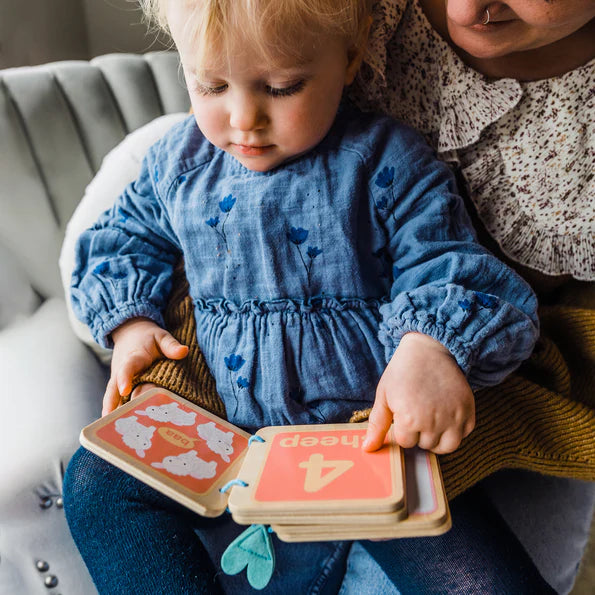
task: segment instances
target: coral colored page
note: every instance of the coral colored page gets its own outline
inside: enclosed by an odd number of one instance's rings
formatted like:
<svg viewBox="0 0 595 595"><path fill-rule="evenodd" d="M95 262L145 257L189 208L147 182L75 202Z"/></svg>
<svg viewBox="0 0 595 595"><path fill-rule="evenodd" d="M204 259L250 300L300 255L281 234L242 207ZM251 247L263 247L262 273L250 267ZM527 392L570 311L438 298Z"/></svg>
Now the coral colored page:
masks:
<svg viewBox="0 0 595 595"><path fill-rule="evenodd" d="M313 432L304 431L279 433L274 436L255 491L254 500L262 502L353 500L389 498L393 491L393 480L390 450L386 447L373 453L364 452L361 447L366 430L342 430Z"/></svg>
<svg viewBox="0 0 595 595"><path fill-rule="evenodd" d="M142 467L163 473L171 481L181 485L198 495L207 493L221 476L247 448L247 439L224 426L162 393L157 393L98 430L96 435L132 458Z"/></svg>

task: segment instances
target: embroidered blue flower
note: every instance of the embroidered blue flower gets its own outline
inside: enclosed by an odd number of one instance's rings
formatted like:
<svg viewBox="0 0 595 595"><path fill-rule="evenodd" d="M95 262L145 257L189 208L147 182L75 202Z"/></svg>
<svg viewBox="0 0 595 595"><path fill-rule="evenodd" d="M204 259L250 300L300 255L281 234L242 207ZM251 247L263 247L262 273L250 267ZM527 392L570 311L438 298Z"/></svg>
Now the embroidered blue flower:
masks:
<svg viewBox="0 0 595 595"><path fill-rule="evenodd" d="M315 258L322 253L322 250L316 246L307 246L306 255L308 259L307 264L300 246L308 239L309 231L300 227L291 227L289 232L287 235L288 240L296 246L301 260L307 275L308 286L310 286L310 279L312 266Z"/></svg>
<svg viewBox="0 0 595 595"><path fill-rule="evenodd" d="M235 204L236 200L230 193L229 195L225 197L219 202L219 206L220 210L224 213L229 213L232 209Z"/></svg>
<svg viewBox="0 0 595 595"><path fill-rule="evenodd" d="M387 188L391 186L394 180L395 169L394 167L390 167L385 166L380 172L377 176L375 181L376 185L382 188Z"/></svg>
<svg viewBox="0 0 595 595"><path fill-rule="evenodd" d="M476 299L480 306L484 308L491 309L495 307L497 303L497 297L481 292L475 292Z"/></svg>
<svg viewBox="0 0 595 595"><path fill-rule="evenodd" d="M221 238L225 244L226 252L230 253L225 230L225 225L229 216L230 211L233 209L237 199L230 194L222 199L218 204L219 204L220 211L226 215L219 229L220 220L218 216L212 217L204 222L213 229Z"/></svg>
<svg viewBox="0 0 595 595"><path fill-rule="evenodd" d="M238 405L238 398L235 387L237 383L239 389L247 388L248 382L246 379L240 376L236 379L236 384L233 380L232 373L240 370L240 368L247 362L241 355L232 353L228 357L224 357L224 361L226 366L229 371L230 382L235 401L235 407L233 413L233 417L237 413Z"/></svg>
<svg viewBox="0 0 595 595"><path fill-rule="evenodd" d="M105 261L99 264L94 268L93 273L99 275L101 275L109 271L109 263Z"/></svg>
<svg viewBox="0 0 595 595"><path fill-rule="evenodd" d="M466 299L458 301L458 304L464 312L469 312L471 309L471 303L469 300Z"/></svg>
<svg viewBox="0 0 595 595"><path fill-rule="evenodd" d="M119 222L122 223L126 223L129 218L129 214L124 211L122 211L119 207L118 211L119 215Z"/></svg>
<svg viewBox="0 0 595 595"><path fill-rule="evenodd" d="M300 227L299 228L291 227L290 232L286 235L290 241L297 246L303 244L306 240L308 236L309 231Z"/></svg>
<svg viewBox="0 0 595 595"><path fill-rule="evenodd" d="M239 370L245 363L245 361L241 355L233 353L226 357L224 359L225 364L229 371L235 372Z"/></svg>

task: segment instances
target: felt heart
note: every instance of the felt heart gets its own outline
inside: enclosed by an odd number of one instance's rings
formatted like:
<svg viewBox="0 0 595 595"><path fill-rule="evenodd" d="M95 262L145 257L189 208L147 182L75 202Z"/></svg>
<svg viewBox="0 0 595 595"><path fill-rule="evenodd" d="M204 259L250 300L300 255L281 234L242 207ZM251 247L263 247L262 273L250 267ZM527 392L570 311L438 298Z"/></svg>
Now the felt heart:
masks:
<svg viewBox="0 0 595 595"><path fill-rule="evenodd" d="M227 547L221 558L221 568L227 575L235 575L247 567L247 578L250 585L257 590L263 589L269 582L274 569L274 551L271 537L265 525L252 525L243 532Z"/></svg>

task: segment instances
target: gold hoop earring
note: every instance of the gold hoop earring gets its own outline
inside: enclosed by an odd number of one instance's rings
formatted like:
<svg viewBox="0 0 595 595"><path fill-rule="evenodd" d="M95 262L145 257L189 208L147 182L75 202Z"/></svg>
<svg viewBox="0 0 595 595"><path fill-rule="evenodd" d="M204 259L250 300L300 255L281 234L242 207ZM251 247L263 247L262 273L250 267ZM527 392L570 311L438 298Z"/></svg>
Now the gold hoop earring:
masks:
<svg viewBox="0 0 595 595"><path fill-rule="evenodd" d="M489 24L490 20L490 16L489 9L486 8L485 10L486 16L485 20L480 24L485 25Z"/></svg>

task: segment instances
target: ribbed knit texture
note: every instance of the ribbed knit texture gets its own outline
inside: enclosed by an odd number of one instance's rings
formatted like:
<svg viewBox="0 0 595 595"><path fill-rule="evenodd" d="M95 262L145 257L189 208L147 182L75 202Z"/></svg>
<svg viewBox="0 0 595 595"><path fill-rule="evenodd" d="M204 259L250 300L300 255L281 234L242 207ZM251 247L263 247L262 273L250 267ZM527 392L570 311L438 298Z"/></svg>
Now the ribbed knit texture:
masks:
<svg viewBox="0 0 595 595"><path fill-rule="evenodd" d="M174 273L173 286L168 308L164 314L165 324L170 333L181 343L189 347L189 352L185 359L177 361L165 359L156 361L146 372L136 377L133 384L137 385L142 383L149 382L167 389L196 404L222 418L226 417L224 404L217 393L215 381L207 366L202 353L198 347L196 339L196 329L192 301L188 294L188 285L184 271L183 263L179 263Z"/></svg>
<svg viewBox="0 0 595 595"><path fill-rule="evenodd" d="M563 306L541 308L542 335L532 356L519 370L498 386L480 390L476 394L476 428L454 453L440 456L441 467L448 498L452 499L488 475L505 468L521 468L550 475L595 480L595 310ZM173 291L165 317L166 327L182 343L189 346L189 355L181 361L159 360L145 373L136 378L135 384L150 382L170 390L223 418L225 414L224 406L216 391L215 382L197 345L193 309L182 267L177 268ZM354 412L350 422L366 420L369 410Z"/></svg>

